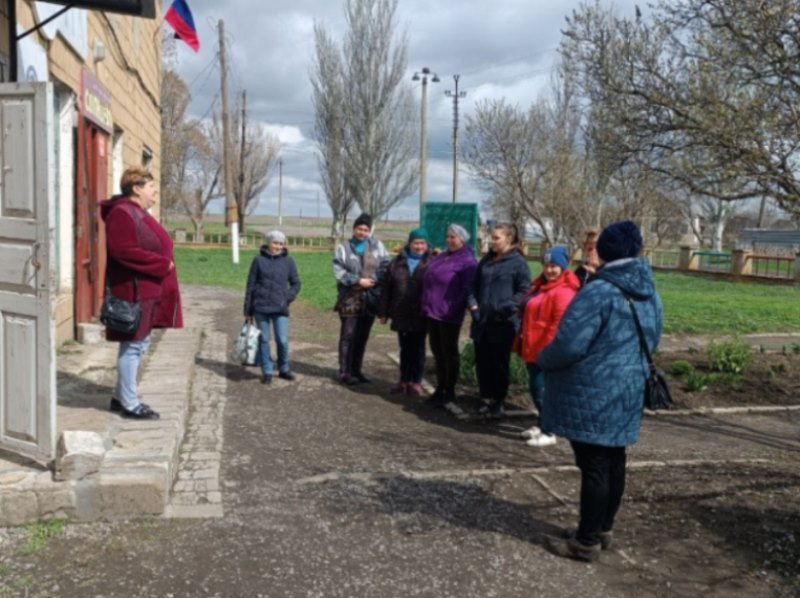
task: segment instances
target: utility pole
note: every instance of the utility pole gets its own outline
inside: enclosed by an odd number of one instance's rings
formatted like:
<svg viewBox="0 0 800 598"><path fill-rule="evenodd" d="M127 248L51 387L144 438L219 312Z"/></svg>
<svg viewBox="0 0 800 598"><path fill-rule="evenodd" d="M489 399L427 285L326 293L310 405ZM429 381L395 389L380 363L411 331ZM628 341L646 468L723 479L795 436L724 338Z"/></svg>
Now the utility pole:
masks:
<svg viewBox="0 0 800 598"><path fill-rule="evenodd" d="M426 200L426 173L427 151L427 92L428 76L432 75L431 82L436 83L440 81L437 74L431 72L428 67L424 67L421 71L421 75L415 72L412 78L413 81L422 81L421 119L420 152L420 169L419 192L420 210L419 214L420 224L422 223L423 206Z"/></svg>
<svg viewBox="0 0 800 598"><path fill-rule="evenodd" d="M226 203L226 225L230 225L233 260L234 265L239 263L239 238L237 208L233 194L232 174L230 166L230 129L227 90L227 66L224 33L224 21L220 20L218 24L221 79L221 94L223 141L223 165Z"/></svg>
<svg viewBox="0 0 800 598"><path fill-rule="evenodd" d="M278 209L278 223L281 227L283 223L282 218L282 158L279 161L279 186Z"/></svg>
<svg viewBox="0 0 800 598"><path fill-rule="evenodd" d="M466 92L463 91L459 92L459 81L460 75L456 74L453 77L455 84L455 89L453 93L449 90L445 91L445 95L453 98L453 183L452 202L456 204L458 192L458 147L459 99L466 97Z"/></svg>
<svg viewBox="0 0 800 598"><path fill-rule="evenodd" d="M240 228L240 233L244 234L244 214L246 206L245 187L245 175L246 121L246 90L242 90L242 97L241 122L241 135L238 186L238 213Z"/></svg>

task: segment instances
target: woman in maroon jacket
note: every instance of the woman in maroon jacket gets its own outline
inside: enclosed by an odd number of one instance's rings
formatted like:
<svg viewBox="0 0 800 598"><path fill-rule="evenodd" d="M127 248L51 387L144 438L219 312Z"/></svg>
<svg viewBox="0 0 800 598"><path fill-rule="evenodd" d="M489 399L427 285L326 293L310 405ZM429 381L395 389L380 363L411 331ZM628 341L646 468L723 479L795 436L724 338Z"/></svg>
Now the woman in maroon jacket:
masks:
<svg viewBox="0 0 800 598"><path fill-rule="evenodd" d="M173 244L167 232L147 211L155 204L158 192L151 174L140 168L130 168L124 172L120 183L122 194L101 203L101 212L106 229L108 283L112 295L125 301L138 301L141 306L141 319L138 329L134 333L126 334L106 329L106 339L120 343L117 362L118 380L110 405L111 411L119 411L123 416L144 419L159 419L159 414L139 400L137 392L137 373L142 358L150 343L150 333L153 328L182 328L181 303L173 253Z"/></svg>

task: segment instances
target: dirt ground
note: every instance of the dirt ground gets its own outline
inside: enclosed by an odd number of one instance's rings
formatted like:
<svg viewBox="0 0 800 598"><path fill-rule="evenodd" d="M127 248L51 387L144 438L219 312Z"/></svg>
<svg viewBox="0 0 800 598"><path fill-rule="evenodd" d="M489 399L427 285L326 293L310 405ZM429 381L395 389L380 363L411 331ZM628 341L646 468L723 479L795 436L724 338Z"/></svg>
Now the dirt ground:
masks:
<svg viewBox="0 0 800 598"><path fill-rule="evenodd" d="M592 565L557 558L543 548L544 537L576 524L579 481L569 444L562 440L548 449L532 449L519 440L518 432L536 421L530 417L497 422L461 421L420 401L388 394L398 370L386 354L397 347L394 335L376 333L370 341L365 369L374 382L346 388L335 383L338 318L300 305L290 320L291 362L298 381L260 385L257 371L226 363L227 355L199 358L197 367L212 367L227 379L221 486L225 517L199 521L156 519L67 526L66 531L30 551L30 529L0 529L0 597L239 597L526 597L534 596L665 597L797 597L800 593L800 413L644 417L640 442L630 449L627 487L615 530L615 546ZM218 298L231 307L220 311L211 334L226 333L231 341L240 324L240 298L226 291L189 288L186 296Z"/></svg>

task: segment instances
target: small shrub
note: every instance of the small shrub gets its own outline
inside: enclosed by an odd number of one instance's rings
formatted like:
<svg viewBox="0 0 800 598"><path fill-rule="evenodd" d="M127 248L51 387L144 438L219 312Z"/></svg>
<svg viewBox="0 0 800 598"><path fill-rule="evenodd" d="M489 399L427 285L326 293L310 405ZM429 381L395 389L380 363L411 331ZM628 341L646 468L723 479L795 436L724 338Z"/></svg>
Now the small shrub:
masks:
<svg viewBox="0 0 800 598"><path fill-rule="evenodd" d="M800 343L792 343L790 346L791 352L794 354L800 354Z"/></svg>
<svg viewBox="0 0 800 598"><path fill-rule="evenodd" d="M477 377L475 363L475 350L472 342L469 342L464 345L460 355L460 362L459 377L462 383L469 385L477 385ZM510 381L512 385L528 385L528 377L526 365L518 355L512 353L510 364Z"/></svg>
<svg viewBox="0 0 800 598"><path fill-rule="evenodd" d="M747 367L752 357L752 349L738 338L736 338L730 341L718 343L711 342L706 350L709 358L709 365L712 370L725 373L742 374Z"/></svg>
<svg viewBox="0 0 800 598"><path fill-rule="evenodd" d="M785 364L778 364L769 367L768 376L769 380L775 380L779 376L786 373L787 370Z"/></svg>
<svg viewBox="0 0 800 598"><path fill-rule="evenodd" d="M462 382L466 384L473 385L477 383L477 378L475 366L475 350L472 342L469 342L464 345L460 355L460 363L459 376Z"/></svg>
<svg viewBox="0 0 800 598"><path fill-rule="evenodd" d="M64 520L56 519L52 519L47 521L33 523L26 526L26 539L20 551L23 555L29 556L37 553L42 549L49 539L59 536L64 532L65 526Z"/></svg>
<svg viewBox="0 0 800 598"><path fill-rule="evenodd" d="M670 372L673 376L681 376L688 375L694 372L694 367L688 361L682 360L678 360L673 363L671 367Z"/></svg>
<svg viewBox="0 0 800 598"><path fill-rule="evenodd" d="M688 392L701 392L706 390L708 386L709 378L707 375L696 373L698 372L691 372L686 379L686 388Z"/></svg>
<svg viewBox="0 0 800 598"><path fill-rule="evenodd" d="M694 347L695 346L690 346L687 350L688 353L691 354L698 354L699 352L698 348Z"/></svg>

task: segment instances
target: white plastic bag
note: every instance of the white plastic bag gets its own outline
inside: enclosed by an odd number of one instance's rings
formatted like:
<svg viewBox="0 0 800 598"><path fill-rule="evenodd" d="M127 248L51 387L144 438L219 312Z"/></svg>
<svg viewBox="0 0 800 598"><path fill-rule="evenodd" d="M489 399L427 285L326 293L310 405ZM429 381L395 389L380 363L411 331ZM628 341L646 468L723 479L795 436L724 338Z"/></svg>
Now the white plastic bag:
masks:
<svg viewBox="0 0 800 598"><path fill-rule="evenodd" d="M256 356L260 342L260 330L253 324L245 322L242 326L239 334L234 343L231 355L231 360L235 363L243 365L256 365Z"/></svg>

